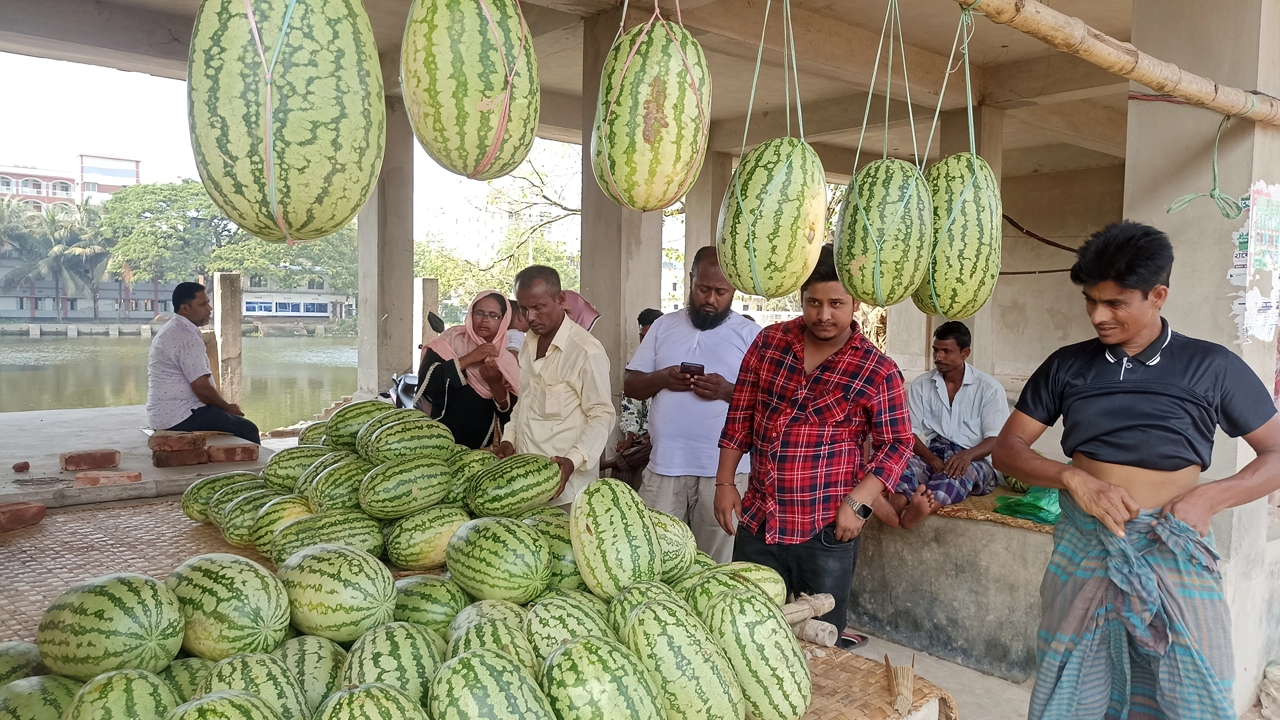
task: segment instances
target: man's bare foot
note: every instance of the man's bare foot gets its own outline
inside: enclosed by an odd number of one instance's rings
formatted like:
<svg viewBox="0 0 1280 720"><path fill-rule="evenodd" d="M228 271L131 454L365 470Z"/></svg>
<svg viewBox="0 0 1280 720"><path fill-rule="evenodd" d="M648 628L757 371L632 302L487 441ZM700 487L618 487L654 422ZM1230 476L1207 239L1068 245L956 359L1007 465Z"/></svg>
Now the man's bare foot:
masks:
<svg viewBox="0 0 1280 720"><path fill-rule="evenodd" d="M938 511L943 506L937 499L935 494L931 491L927 491L925 495L927 499L929 507L929 514L932 514Z"/></svg>
<svg viewBox="0 0 1280 720"><path fill-rule="evenodd" d="M921 485L909 500L909 505L901 517L900 526L904 529L912 529L936 509L930 502L932 495L925 486Z"/></svg>
<svg viewBox="0 0 1280 720"><path fill-rule="evenodd" d="M896 493L888 494L887 501L899 515L907 508L909 501L906 496L895 492Z"/></svg>

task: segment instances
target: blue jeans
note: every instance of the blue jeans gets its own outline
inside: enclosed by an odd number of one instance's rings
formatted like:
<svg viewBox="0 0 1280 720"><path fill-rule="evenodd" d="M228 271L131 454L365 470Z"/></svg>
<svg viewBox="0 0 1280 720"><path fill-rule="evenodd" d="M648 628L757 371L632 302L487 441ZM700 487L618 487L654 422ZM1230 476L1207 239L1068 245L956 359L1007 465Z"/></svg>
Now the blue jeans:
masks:
<svg viewBox="0 0 1280 720"><path fill-rule="evenodd" d="M735 537L733 561L753 562L772 568L782 576L789 595L830 593L835 599L835 608L820 619L833 625L842 633L847 623L848 604L861 536L844 543L835 540L835 524L831 523L806 542L792 545L766 543L764 525L762 521L759 530L754 535L742 527Z"/></svg>
<svg viewBox="0 0 1280 720"><path fill-rule="evenodd" d="M233 415L217 407L206 405L195 409L185 420L166 430L183 432L204 431L215 431L228 433L255 444L260 444L260 431L254 423L243 417Z"/></svg>

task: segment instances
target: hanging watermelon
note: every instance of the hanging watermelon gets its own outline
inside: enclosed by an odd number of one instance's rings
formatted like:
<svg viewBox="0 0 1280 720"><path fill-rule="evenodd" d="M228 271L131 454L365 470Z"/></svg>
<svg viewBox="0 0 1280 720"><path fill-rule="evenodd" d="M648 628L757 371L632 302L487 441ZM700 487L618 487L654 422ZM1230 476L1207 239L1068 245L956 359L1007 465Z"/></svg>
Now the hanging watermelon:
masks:
<svg viewBox="0 0 1280 720"><path fill-rule="evenodd" d="M632 210L649 211L665 209L683 197L699 175L707 147L710 121L711 79L702 47L683 26L657 18L620 36L605 59L591 144L592 167L599 186L613 201Z"/></svg>
<svg viewBox="0 0 1280 720"><path fill-rule="evenodd" d="M415 135L432 158L447 170L473 179L488 180L504 176L520 165L528 154L536 134L540 110L539 80L532 39L516 0L415 0L405 30L401 53L401 83L407 111Z"/></svg>
<svg viewBox="0 0 1280 720"><path fill-rule="evenodd" d="M836 266L843 284L853 296L862 302L881 307L893 305L910 297L925 277L932 240L933 209L927 183L915 165L899 159L889 158L871 162L858 171L846 196L834 247Z"/></svg>
<svg viewBox="0 0 1280 720"><path fill-rule="evenodd" d="M971 317L985 304L994 290L1001 264L1002 204L998 183L992 170L982 158L968 151L945 157L930 168L924 176L932 197L933 211L933 241L925 278L913 295L914 305L927 314L959 319Z"/></svg>
<svg viewBox="0 0 1280 720"><path fill-rule="evenodd" d="M318 239L338 231L354 217L370 195L382 165L385 140L385 109L381 73L371 25L360 0L204 0L197 13L190 49L188 77L188 105L192 145L200 177L216 205L241 228L264 240L293 242Z"/></svg>
<svg viewBox="0 0 1280 720"><path fill-rule="evenodd" d="M718 254L721 267L730 283L743 293L771 298L781 297L796 291L812 272L825 239L826 198L825 175L821 162L813 148L802 140L786 137L761 143L743 156L731 179L720 211L717 235Z"/></svg>

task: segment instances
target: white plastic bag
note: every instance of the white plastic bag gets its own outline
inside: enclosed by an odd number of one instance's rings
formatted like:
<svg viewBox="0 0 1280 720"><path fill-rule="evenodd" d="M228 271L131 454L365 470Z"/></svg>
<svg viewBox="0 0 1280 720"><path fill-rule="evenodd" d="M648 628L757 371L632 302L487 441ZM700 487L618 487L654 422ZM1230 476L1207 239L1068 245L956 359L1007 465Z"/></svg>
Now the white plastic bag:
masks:
<svg viewBox="0 0 1280 720"><path fill-rule="evenodd" d="M1260 685L1261 716L1265 720L1280 720L1280 662L1274 662L1267 667L1264 673L1264 677Z"/></svg>

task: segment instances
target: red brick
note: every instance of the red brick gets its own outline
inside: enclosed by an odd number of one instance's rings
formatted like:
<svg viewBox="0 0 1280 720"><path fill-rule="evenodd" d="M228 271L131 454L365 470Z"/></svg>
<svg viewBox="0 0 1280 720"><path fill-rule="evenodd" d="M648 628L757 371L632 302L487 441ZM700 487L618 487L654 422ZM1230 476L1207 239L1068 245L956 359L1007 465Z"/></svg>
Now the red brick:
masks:
<svg viewBox="0 0 1280 720"><path fill-rule="evenodd" d="M22 473L30 471L30 463L25 461L24 461L13 464L12 468L14 472Z"/></svg>
<svg viewBox="0 0 1280 720"><path fill-rule="evenodd" d="M119 450L111 449L94 449L64 453L60 455L61 468L65 471L77 471L109 468L116 467L120 464L121 454Z"/></svg>
<svg viewBox="0 0 1280 720"><path fill-rule="evenodd" d="M251 443L240 443L236 444L221 444L209 446L207 449L209 462L213 463L228 462L250 462L258 460L259 454L259 446Z"/></svg>
<svg viewBox="0 0 1280 720"><path fill-rule="evenodd" d="M134 483L141 481L141 472L132 471L87 471L76 474L73 487L77 488Z"/></svg>
<svg viewBox="0 0 1280 720"><path fill-rule="evenodd" d="M149 439L148 446L153 451L165 451L165 452L202 449L206 447L207 437L199 434L164 431L155 431Z"/></svg>
<svg viewBox="0 0 1280 720"><path fill-rule="evenodd" d="M42 504L29 502L15 502L11 503L0 503L0 532L6 532L34 525L42 521L46 514L46 506Z"/></svg>
<svg viewBox="0 0 1280 720"><path fill-rule="evenodd" d="M200 449L154 452L153 457L153 466L161 468L191 466L209 462L207 449Z"/></svg>

